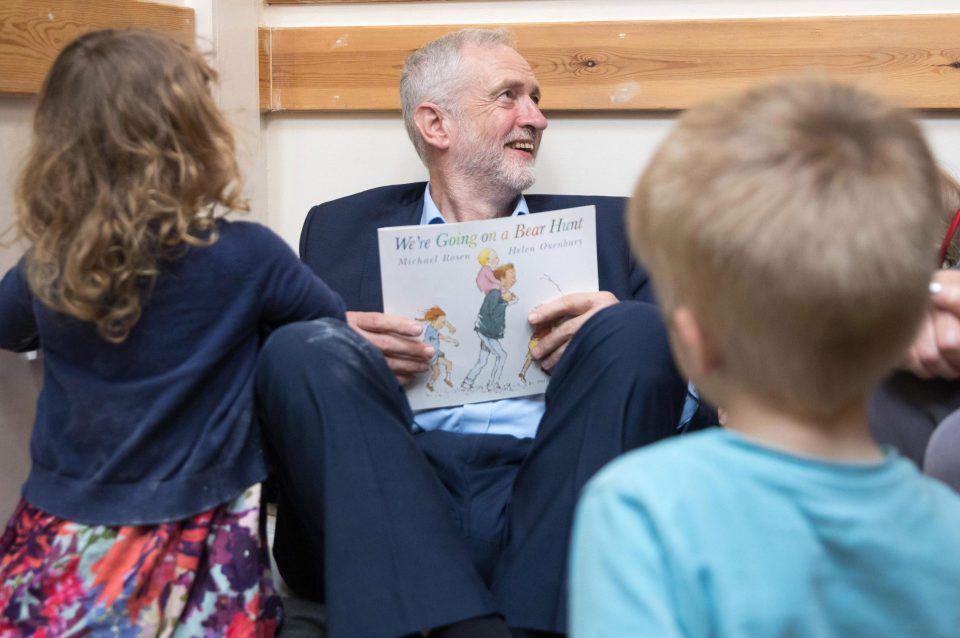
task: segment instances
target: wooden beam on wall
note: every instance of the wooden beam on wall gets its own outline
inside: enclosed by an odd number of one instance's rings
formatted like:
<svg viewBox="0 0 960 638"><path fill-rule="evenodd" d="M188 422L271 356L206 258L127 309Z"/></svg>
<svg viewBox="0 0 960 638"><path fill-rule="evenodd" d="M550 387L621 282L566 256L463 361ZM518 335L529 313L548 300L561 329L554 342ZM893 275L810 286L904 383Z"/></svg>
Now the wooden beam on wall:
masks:
<svg viewBox="0 0 960 638"><path fill-rule="evenodd" d="M68 42L85 32L106 28L142 27L164 32L184 42L193 43L195 39L195 17L193 8L130 0L0 0L0 93L15 94L32 94L38 92L48 69L59 52Z"/></svg>
<svg viewBox="0 0 960 638"><path fill-rule="evenodd" d="M452 0L266 0L266 4L283 4L287 5L306 4L327 4L362 3L395 2L446 2Z"/></svg>
<svg viewBox="0 0 960 638"><path fill-rule="evenodd" d="M543 109L551 111L623 111L684 109L704 99L777 77L810 69L875 90L908 107L928 109L959 109L960 101L960 14L924 15L525 24L504 25L514 33L519 51L531 64L543 88ZM403 61L410 52L436 37L465 25L261 28L260 99L262 111L398 111L398 80Z"/></svg>

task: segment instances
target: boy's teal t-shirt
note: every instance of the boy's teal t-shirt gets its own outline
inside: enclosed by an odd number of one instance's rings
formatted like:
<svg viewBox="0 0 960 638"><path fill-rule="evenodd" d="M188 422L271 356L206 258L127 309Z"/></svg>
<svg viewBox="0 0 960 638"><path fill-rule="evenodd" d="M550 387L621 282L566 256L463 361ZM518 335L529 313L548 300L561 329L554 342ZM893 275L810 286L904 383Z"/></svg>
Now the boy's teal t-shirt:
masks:
<svg viewBox="0 0 960 638"><path fill-rule="evenodd" d="M838 463L796 456L760 446L731 431L717 428L652 445L624 456L604 468L586 487L576 514L571 561L571 631L574 638L624 637L691 638L875 638L879 637L952 638L960 637L960 498L947 487L921 475L914 465L888 450L883 461L866 464Z"/></svg>

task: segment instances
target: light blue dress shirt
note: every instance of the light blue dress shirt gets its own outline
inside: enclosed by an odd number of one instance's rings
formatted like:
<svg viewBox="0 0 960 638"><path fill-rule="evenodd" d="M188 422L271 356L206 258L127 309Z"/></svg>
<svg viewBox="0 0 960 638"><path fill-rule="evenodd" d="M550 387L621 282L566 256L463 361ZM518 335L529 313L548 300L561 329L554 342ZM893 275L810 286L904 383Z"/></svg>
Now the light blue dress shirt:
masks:
<svg viewBox="0 0 960 638"><path fill-rule="evenodd" d="M466 434L504 434L522 438L531 438L535 436L545 409L543 393L529 397L497 400L454 407L419 411L414 416L414 430L441 430ZM420 225L446 223L432 198L428 184L426 188L423 210ZM529 210L524 197L520 196L513 212L513 216L529 214Z"/></svg>

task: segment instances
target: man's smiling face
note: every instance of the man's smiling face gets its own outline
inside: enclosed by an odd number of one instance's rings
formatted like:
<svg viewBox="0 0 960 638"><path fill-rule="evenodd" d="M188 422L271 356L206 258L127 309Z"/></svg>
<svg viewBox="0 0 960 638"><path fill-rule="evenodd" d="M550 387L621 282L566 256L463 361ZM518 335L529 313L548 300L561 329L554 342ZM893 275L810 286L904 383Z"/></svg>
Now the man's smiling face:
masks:
<svg viewBox="0 0 960 638"><path fill-rule="evenodd" d="M518 194L530 187L535 179L534 165L542 134L548 122L539 109L540 91L535 76L526 61L514 49L502 45L491 48L483 48L468 44L461 51L467 88L460 97L459 117L455 121L455 138L451 147L456 159L455 168L462 176L475 180L488 180L494 184Z"/></svg>

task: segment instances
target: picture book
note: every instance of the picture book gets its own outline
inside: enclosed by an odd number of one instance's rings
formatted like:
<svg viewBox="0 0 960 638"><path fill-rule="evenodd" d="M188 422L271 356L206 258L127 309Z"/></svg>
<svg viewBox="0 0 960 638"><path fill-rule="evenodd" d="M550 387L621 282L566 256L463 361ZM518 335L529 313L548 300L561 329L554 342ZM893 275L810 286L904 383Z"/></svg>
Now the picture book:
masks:
<svg viewBox="0 0 960 638"><path fill-rule="evenodd" d="M588 206L484 221L382 228L378 232L384 312L409 317L423 324L422 339L435 348L429 371L420 374L406 390L413 410L450 406L544 393L549 379L530 354L547 330L535 331L526 318L533 307L568 293L598 291L595 208Z"/></svg>

